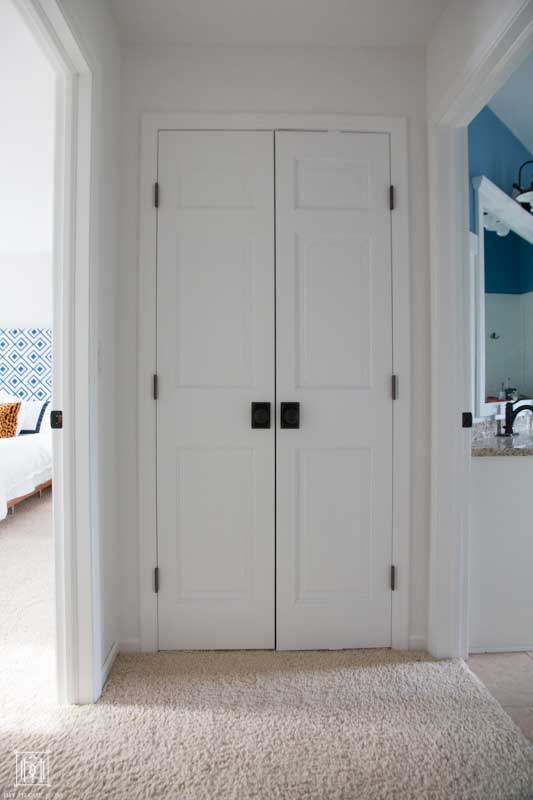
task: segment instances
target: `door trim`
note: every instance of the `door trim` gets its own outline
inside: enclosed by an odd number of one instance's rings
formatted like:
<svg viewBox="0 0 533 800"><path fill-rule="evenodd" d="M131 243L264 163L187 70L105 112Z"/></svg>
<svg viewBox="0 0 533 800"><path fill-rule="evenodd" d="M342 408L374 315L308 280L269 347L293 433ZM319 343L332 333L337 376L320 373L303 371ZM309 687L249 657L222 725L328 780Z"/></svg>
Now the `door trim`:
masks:
<svg viewBox="0 0 533 800"><path fill-rule="evenodd" d="M460 427L460 415L472 402L470 348L464 345L469 339L468 301L469 285L464 268L470 261L469 246L467 127L472 120L533 50L533 4L524 1L518 9L509 7L507 15L488 31L478 37L478 44L465 68L449 87L441 104L430 110L428 130L430 224L431 324L431 504L429 582L428 649L435 658L467 657L469 650L469 571L471 430Z"/></svg>
<svg viewBox="0 0 533 800"><path fill-rule="evenodd" d="M96 455L95 432L97 371L95 346L97 323L97 309L95 288L96 244L93 220L95 214L93 133L101 114L95 107L94 81L101 83L101 64L87 53L77 37L74 27L57 0L15 0L16 6L48 58L56 74L53 252L53 323L55 334L53 348L53 403L65 413L66 426L53 435L53 492L57 702L62 703L93 703L100 697L104 680L102 673L100 569L96 520Z"/></svg>
<svg viewBox="0 0 533 800"><path fill-rule="evenodd" d="M395 208L391 214L393 310L393 372L399 376L399 397L393 404L393 529L391 561L396 567L396 588L392 595L392 646L396 649L407 649L409 636L411 487L411 356L410 291L411 286L407 142L407 127L405 118L356 116L340 114L154 113L142 114L140 164L140 190L139 213L140 231L138 277L139 326L138 331L138 487L140 634L140 650L151 653L158 649L157 618L157 597L153 589L153 571L157 561L156 517L157 506L156 483L156 412L152 389L152 377L156 368L156 269L157 217L153 199L153 186L157 179L157 143L159 130L230 130L271 131L284 130L386 133L390 138L391 183L395 188ZM160 197L164 203L164 187Z"/></svg>

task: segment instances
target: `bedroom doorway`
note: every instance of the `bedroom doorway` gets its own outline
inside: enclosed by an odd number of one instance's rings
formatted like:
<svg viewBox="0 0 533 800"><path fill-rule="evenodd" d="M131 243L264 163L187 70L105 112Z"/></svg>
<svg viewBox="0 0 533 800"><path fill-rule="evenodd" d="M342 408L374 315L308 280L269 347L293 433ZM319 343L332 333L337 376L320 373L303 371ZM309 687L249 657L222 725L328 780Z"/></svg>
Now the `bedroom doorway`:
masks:
<svg viewBox="0 0 533 800"><path fill-rule="evenodd" d="M0 134L12 137L3 150L11 155L1 166L0 244L14 240L1 261L2 286L12 286L11 300L0 305L0 380L7 436L1 436L5 479L0 490L0 552L3 574L1 608L7 600L15 606L3 632L0 625L0 645L6 644L0 663L0 695L7 690L10 700L31 695L32 702L93 703L99 696L104 682L101 649L100 583L97 532L91 522L99 513L93 493L93 435L97 366L91 345L96 327L96 309L92 294L91 259L95 245L91 186L93 177L91 138L95 115L93 98L94 72L57 0L9 0L1 5L0 58L7 58L0 78L6 125ZM5 579L6 559L18 556L9 585ZM30 80L23 70L37 60L38 66ZM36 127L46 119L48 128L36 136ZM27 481L13 479L17 470ZM35 445L48 440L48 449ZM39 85L47 76L47 90ZM15 148L25 148L17 158ZM11 649L12 659L3 657Z"/></svg>
<svg viewBox="0 0 533 800"><path fill-rule="evenodd" d="M0 50L0 93L6 121L0 131L0 149L11 156L0 164L0 382L0 561L3 569L0 590L0 686L9 688L11 697L23 699L38 696L41 700L52 701L56 694L55 661L54 543L52 509L53 458L50 422L53 368L53 325L54 158L56 131L56 73L16 6L9 0L0 5L0 28L3 40Z"/></svg>

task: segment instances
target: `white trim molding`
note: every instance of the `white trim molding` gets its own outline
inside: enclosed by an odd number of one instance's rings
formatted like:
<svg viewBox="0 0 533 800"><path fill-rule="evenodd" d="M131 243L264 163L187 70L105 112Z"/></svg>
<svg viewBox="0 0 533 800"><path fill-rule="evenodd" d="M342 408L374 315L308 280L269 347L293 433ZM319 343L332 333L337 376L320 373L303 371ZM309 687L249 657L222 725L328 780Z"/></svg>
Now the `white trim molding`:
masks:
<svg viewBox="0 0 533 800"><path fill-rule="evenodd" d="M157 651L157 596L154 592L153 571L157 563L156 509L156 414L152 391L152 376L156 370L156 210L153 203L153 186L157 178L157 137L160 130L301 130L387 133L390 137L391 159L391 182L395 187L395 209L392 214L393 282L393 353L394 371L399 377L399 398L393 405L393 473L394 477L393 518L393 559L397 574L397 586L392 595L392 646L404 650L409 646L409 618L411 491L411 343L410 302L411 280L409 243L409 197L407 173L407 131L404 118L370 117L333 114L162 113L143 115L141 140L139 298L138 365L138 412L139 512L140 650Z"/></svg>
<svg viewBox="0 0 533 800"><path fill-rule="evenodd" d="M119 653L136 653L140 651L140 644L139 639L130 639L128 640L124 640L119 643Z"/></svg>
<svg viewBox="0 0 533 800"><path fill-rule="evenodd" d="M466 657L468 653L469 588L469 553L471 434L461 426L462 411L473 411L472 318L471 246L469 235L467 125L533 50L533 4L528 0L517 11L502 20L500 30L490 31L492 39L474 53L464 71L450 87L443 102L431 115L428 134L430 194L431 326L431 411L431 500L428 647L432 655L439 657Z"/></svg>
<svg viewBox="0 0 533 800"><path fill-rule="evenodd" d="M410 635L409 638L409 650L426 651L427 645L426 637L421 635Z"/></svg>
<svg viewBox="0 0 533 800"><path fill-rule="evenodd" d="M533 641L527 644L507 645L504 647L497 647L491 646L490 649L471 647L469 653L469 655L488 653L505 653L524 652L531 653L533 650Z"/></svg>
<svg viewBox="0 0 533 800"><path fill-rule="evenodd" d="M94 140L93 79L100 66L92 62L78 42L57 0L16 0L17 6L57 73L55 170L54 181L53 290L54 343L53 358L53 405L63 410L65 423L63 431L54 431L53 446L55 594L56 602L56 650L57 698L62 703L93 703L99 697L102 685L100 586L98 543L93 525L95 444L94 435L95 392L97 371L92 348L96 319L93 267L96 251L92 221L94 208L93 155Z"/></svg>
<svg viewBox="0 0 533 800"><path fill-rule="evenodd" d="M472 179L474 191L479 198L476 208L477 212L477 232L478 236L484 231L483 218L483 212L488 211L495 217L503 222L520 237L533 244L533 215L525 210L519 203L503 191L485 176L479 176Z"/></svg>
<svg viewBox="0 0 533 800"><path fill-rule="evenodd" d="M522 0L521 4L505 21L500 29L490 31L491 36L479 47L473 51L463 71L449 88L440 105L431 109L430 122L437 125L459 127L468 125L475 115L486 105L533 49L533 5L531 0Z"/></svg>
<svg viewBox="0 0 533 800"><path fill-rule="evenodd" d="M504 192L485 176L479 176L472 179L474 189L477 250L474 257L474 293L473 316L475 334L474 375L475 396L474 405L476 419L482 419L489 416L498 416L504 412L504 403L486 402L486 367L485 294L485 212L489 212L492 217L502 222L523 239L533 244L533 216L511 197Z"/></svg>
<svg viewBox="0 0 533 800"><path fill-rule="evenodd" d="M101 683L103 688L107 680L116 658L119 652L119 646L117 642L114 642L110 649L108 654L105 660L102 668Z"/></svg>
<svg viewBox="0 0 533 800"><path fill-rule="evenodd" d="M431 521L428 644L430 652L437 657L458 656L464 655L467 627L466 567L471 433L462 428L462 412L471 410L471 395L468 380L470 368L470 352L468 330L470 304L465 292L470 264L468 228L468 168L466 156L466 129L438 129L430 130L431 300L432 333L431 350L432 408L431 425ZM448 168L446 172L440 167L444 162Z"/></svg>

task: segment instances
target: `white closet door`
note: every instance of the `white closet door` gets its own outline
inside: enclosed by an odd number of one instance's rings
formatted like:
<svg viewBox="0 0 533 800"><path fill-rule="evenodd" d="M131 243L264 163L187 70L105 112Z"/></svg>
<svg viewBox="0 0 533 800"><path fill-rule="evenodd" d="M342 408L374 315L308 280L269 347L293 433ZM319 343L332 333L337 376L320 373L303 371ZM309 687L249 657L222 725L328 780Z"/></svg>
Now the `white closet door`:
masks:
<svg viewBox="0 0 533 800"><path fill-rule="evenodd" d="M251 429L251 402L274 402L274 256L273 133L264 132L164 132L159 134L158 178L160 186L157 245L157 364L160 396L157 405L158 552L160 583L158 605L160 649L215 648L274 648L274 428Z"/></svg>
<svg viewBox="0 0 533 800"><path fill-rule="evenodd" d="M391 644L391 604L390 575L392 535L392 411L391 388L392 354L391 220L388 201L390 180L388 134L280 132L276 137L277 396L279 401L300 402L301 428L277 430L277 646L281 649L332 648L387 646Z"/></svg>

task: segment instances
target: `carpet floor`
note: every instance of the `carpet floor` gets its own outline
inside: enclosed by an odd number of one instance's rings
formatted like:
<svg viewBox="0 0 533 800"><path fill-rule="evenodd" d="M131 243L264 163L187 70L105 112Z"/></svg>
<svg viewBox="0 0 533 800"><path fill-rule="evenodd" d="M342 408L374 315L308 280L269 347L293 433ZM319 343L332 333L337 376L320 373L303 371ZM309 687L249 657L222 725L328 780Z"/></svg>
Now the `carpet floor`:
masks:
<svg viewBox="0 0 533 800"><path fill-rule="evenodd" d="M461 661L436 661L421 653L402 653L383 650L284 653L266 652L173 653L118 656L100 703L90 707L59 707L53 703L53 649L51 503L50 495L25 502L0 527L0 798L46 800L382 800L528 800L533 794L533 749L484 686ZM50 787L14 787L16 751L47 753Z"/></svg>
<svg viewBox="0 0 533 800"><path fill-rule="evenodd" d="M507 800L530 797L533 791L533 749L493 697L461 661L435 661L422 654L371 650L361 651L289 653L258 652L174 653L119 656L100 702L94 706L62 707L4 702L0 725L0 790L13 786L15 751L48 751L50 760L50 800L144 800L148 798L196 800L421 800Z"/></svg>
<svg viewBox="0 0 533 800"><path fill-rule="evenodd" d="M52 508L51 489L43 490L42 497L34 496L19 504L15 509L15 513L0 521L0 691L25 700L51 701L54 696L55 645L54 640L54 602Z"/></svg>

